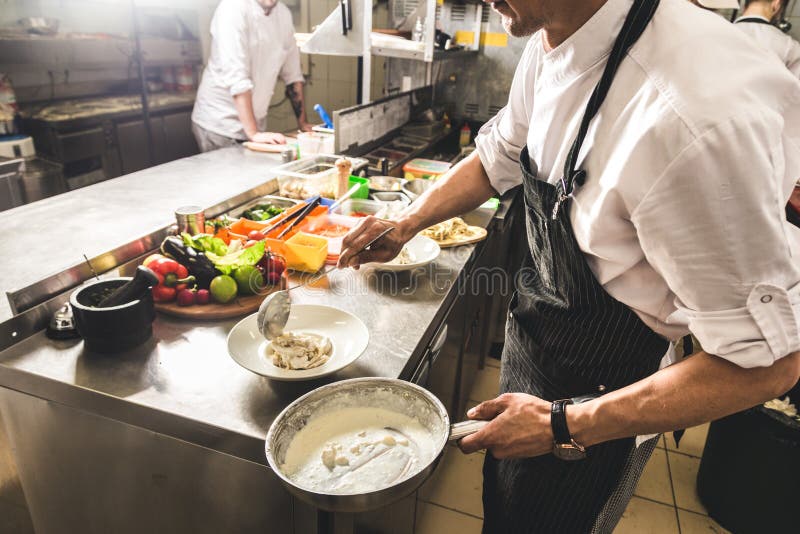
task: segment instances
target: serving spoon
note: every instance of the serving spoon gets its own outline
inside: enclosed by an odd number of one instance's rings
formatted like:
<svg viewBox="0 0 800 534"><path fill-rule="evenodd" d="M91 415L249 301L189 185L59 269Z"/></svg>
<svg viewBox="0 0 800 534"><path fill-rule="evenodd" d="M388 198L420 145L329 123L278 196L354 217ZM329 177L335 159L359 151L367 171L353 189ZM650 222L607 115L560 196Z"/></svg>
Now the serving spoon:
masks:
<svg viewBox="0 0 800 534"><path fill-rule="evenodd" d="M335 269L335 265L322 271L308 280L287 289L274 292L267 296L261 304L258 311L257 320L259 331L266 339L273 340L283 334L284 327L288 321L291 309L290 291L312 284ZM379 234L360 249L356 255L367 250L387 234L394 230L395 226L390 226Z"/></svg>

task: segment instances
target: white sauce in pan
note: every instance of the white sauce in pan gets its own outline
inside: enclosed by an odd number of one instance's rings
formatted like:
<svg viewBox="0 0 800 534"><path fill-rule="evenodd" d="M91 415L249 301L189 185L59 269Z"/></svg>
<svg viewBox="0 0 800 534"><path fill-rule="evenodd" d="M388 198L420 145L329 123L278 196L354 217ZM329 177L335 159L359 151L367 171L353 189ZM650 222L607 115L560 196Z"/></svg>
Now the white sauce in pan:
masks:
<svg viewBox="0 0 800 534"><path fill-rule="evenodd" d="M349 407L325 413L311 419L307 425L296 434L290 443L281 470L297 485L313 491L336 494L356 494L379 490L393 485L414 475L430 463L436 455L435 440L429 431L413 418L387 409L368 407Z"/></svg>

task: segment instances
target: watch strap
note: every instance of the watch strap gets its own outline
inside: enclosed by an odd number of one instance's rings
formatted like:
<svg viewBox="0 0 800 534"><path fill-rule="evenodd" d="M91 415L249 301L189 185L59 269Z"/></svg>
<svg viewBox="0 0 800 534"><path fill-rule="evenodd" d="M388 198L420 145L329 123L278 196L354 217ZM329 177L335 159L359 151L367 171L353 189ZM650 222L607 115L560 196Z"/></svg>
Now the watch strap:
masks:
<svg viewBox="0 0 800 534"><path fill-rule="evenodd" d="M572 399L561 399L553 402L551 406L551 426L555 443L562 444L568 444L572 443L572 439L567 424L565 406L572 403Z"/></svg>

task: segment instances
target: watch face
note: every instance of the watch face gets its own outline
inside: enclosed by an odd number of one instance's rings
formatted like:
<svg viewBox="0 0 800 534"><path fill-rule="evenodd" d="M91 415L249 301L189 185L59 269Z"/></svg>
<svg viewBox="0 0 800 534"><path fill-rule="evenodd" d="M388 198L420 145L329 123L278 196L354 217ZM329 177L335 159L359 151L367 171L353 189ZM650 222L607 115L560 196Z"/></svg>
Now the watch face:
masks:
<svg viewBox="0 0 800 534"><path fill-rule="evenodd" d="M554 453L557 458L564 460L580 460L586 458L586 453L578 448L570 444L555 444L554 449Z"/></svg>

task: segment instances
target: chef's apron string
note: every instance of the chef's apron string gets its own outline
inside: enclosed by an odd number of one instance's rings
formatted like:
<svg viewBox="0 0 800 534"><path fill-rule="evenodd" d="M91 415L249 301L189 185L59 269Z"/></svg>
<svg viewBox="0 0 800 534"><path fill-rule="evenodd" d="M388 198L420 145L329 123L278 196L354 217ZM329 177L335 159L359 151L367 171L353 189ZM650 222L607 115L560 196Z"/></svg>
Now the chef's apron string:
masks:
<svg viewBox="0 0 800 534"><path fill-rule="evenodd" d="M561 182L558 186L561 197L568 197L572 195L575 185L581 186L587 177L585 171L576 168L580 150L587 134L590 123L599 110L607 95L619 66L628 50L639 38L649 23L659 3L658 1L641 1L635 3L629 12L623 27L623 31L616 40L608 58L607 65L598 84L595 86L583 115L578 132L565 161L563 176Z"/></svg>

